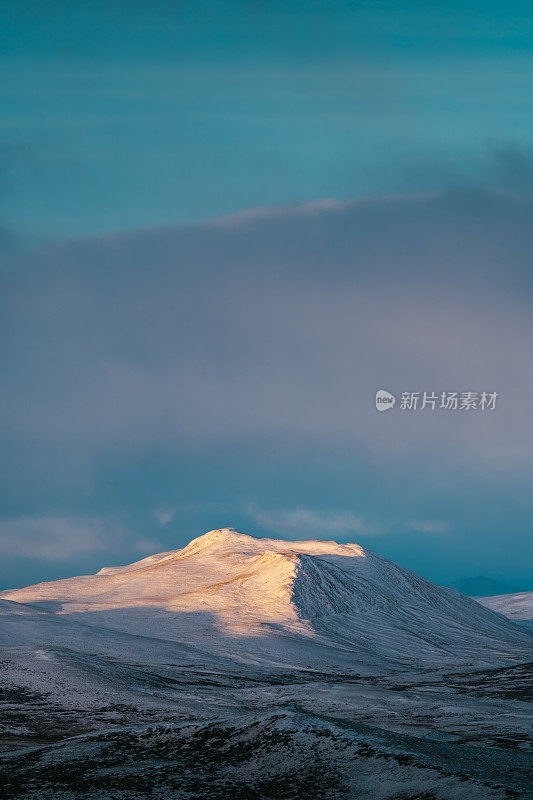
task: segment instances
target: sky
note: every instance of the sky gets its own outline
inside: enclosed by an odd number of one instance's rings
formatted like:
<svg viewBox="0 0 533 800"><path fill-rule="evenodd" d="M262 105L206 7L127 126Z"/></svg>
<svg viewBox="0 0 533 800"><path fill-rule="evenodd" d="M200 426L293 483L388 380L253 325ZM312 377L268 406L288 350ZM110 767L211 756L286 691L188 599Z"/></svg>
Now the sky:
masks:
<svg viewBox="0 0 533 800"><path fill-rule="evenodd" d="M532 588L532 398L533 15L527 3L455 2L169 2L0 2L0 348L3 377L1 395L0 588L99 570L179 546L208 529L229 525L257 535L357 541L440 583L483 573L518 588ZM499 393L495 410L401 409L403 391ZM382 388L398 397L394 409L378 414L373 397Z"/></svg>

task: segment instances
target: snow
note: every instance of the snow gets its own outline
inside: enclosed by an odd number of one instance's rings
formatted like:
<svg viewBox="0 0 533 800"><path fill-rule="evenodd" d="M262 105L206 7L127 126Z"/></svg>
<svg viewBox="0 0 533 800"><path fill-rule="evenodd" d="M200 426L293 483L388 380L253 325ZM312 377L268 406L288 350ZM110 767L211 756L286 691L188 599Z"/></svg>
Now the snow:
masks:
<svg viewBox="0 0 533 800"><path fill-rule="evenodd" d="M497 612L511 619L520 620L533 620L533 591L523 592L475 598L480 604Z"/></svg>
<svg viewBox="0 0 533 800"><path fill-rule="evenodd" d="M213 530L191 541L185 548L155 555L124 567L104 568L98 574L45 583L2 593L1 598L56 612L55 619L67 616L69 620L140 636L155 636L221 655L227 653L238 660L326 668L352 668L468 663L495 664L523 658L528 644L524 633L506 619L450 589L440 588L410 571L356 544L340 544L330 541L287 541L253 537L230 528Z"/></svg>
<svg viewBox="0 0 533 800"><path fill-rule="evenodd" d="M24 800L70 800L81 796L130 800L147 797L174 800L253 798L281 798L335 800L391 800L423 798L443 800L502 800L527 796L522 793L527 784L527 761L519 756L516 763L505 754L493 751L488 759L480 749L408 739L359 725L345 724L291 707L274 714L246 714L236 718L220 718L207 722L128 727L101 734L80 735L58 745L28 748L25 759L18 752L4 758L4 780L7 791L23 789ZM514 787L510 795L503 782ZM471 781L465 778L465 770L472 775Z"/></svg>
<svg viewBox="0 0 533 800"><path fill-rule="evenodd" d="M106 800L149 796L130 790L168 769L158 747L173 754L170 778L176 794L160 787L152 796L172 798L207 796L207 788L232 796L231 786L250 788L272 780L291 789L295 776L305 776L318 751L325 755L314 785L301 790L314 797L323 784L334 798L420 796L426 791L439 798L506 798L508 785L518 799L522 794L523 749L529 747L530 709L524 701L530 680L525 663L530 655L531 636L520 625L454 590L438 587L401 566L355 544L256 538L225 527L200 536L182 549L159 553L122 567L105 567L96 573L0 593L0 761L12 786L26 787L29 776L36 784L26 798L97 796ZM180 765L190 757L192 770L204 788L195 795ZM508 748L496 769L483 746ZM77 788L61 783L71 764L82 783ZM224 766L226 748L242 750L243 760ZM474 743L479 756L463 750ZM102 771L90 766L93 755ZM207 763L205 742L213 759Z"/></svg>

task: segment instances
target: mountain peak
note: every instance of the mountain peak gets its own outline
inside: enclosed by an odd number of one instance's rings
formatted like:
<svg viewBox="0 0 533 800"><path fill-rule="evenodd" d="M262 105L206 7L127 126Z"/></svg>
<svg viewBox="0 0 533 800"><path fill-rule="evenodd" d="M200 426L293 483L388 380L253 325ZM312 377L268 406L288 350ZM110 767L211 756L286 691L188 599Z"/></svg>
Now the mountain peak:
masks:
<svg viewBox="0 0 533 800"><path fill-rule="evenodd" d="M197 537L196 541L199 539L208 539L212 540L216 539L220 540L231 539L235 537L235 536L240 537L254 538L249 536L249 535L239 531L232 527L223 527L225 528L215 529L207 532L201 536Z"/></svg>
<svg viewBox="0 0 533 800"><path fill-rule="evenodd" d="M190 541L188 545L179 552L187 553L215 545L230 546L236 546L244 544L247 540L249 543L258 542L257 538L241 532L232 527L223 527L225 528L214 529Z"/></svg>

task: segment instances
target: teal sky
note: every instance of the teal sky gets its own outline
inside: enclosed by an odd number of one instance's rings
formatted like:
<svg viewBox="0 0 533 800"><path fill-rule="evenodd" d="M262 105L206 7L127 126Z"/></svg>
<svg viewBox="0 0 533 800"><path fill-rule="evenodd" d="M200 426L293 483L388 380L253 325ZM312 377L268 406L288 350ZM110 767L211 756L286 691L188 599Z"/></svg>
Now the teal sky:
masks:
<svg viewBox="0 0 533 800"><path fill-rule="evenodd" d="M126 0L0 0L0 460L0 589L94 570L181 546L210 527L234 526L252 534L358 541L441 583L484 573L518 588L531 588L533 448L531 435L533 191L533 14L530 3L310 0L305 2ZM498 391L502 400L489 415L376 413L372 402L377 390Z"/></svg>
<svg viewBox="0 0 533 800"><path fill-rule="evenodd" d="M22 2L0 2L0 105L0 199L4 226L16 236L57 237L204 219L258 206L389 193L418 192L465 184L521 188L521 168L509 169L509 158L531 153L533 89L532 18L530 3L432 2L162 2L59 2Z"/></svg>

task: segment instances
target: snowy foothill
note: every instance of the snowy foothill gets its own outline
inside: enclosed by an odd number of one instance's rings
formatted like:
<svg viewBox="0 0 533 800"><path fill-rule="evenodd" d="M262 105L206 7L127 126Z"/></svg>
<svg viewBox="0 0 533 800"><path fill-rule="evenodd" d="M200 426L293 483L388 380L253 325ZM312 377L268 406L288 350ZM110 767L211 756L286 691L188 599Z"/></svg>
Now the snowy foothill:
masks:
<svg viewBox="0 0 533 800"><path fill-rule="evenodd" d="M521 620L533 620L533 591L522 592L483 597L476 597L476 600L484 606L504 615L510 619Z"/></svg>

